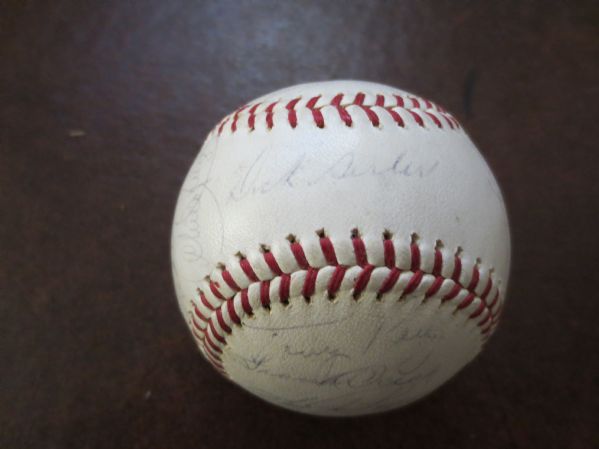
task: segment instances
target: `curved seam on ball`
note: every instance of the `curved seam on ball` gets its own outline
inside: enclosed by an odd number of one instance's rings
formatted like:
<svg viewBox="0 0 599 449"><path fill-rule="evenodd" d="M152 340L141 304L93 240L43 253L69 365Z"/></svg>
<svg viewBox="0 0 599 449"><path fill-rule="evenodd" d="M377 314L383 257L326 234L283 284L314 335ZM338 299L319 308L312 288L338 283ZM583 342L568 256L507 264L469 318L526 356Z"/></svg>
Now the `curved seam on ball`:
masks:
<svg viewBox="0 0 599 449"><path fill-rule="evenodd" d="M406 127L406 118L419 127L426 128L431 127L441 129L457 130L461 128L460 123L452 115L439 105L425 99L403 94L377 94L368 96L363 92L358 92L354 95L343 93L338 93L328 102L321 104L322 94L312 96L303 101L302 95L289 99L278 99L274 101L263 101L252 104L245 104L221 120L215 128L218 137L227 129L232 134L239 131L239 124L244 120L249 131L254 131L258 122L263 122L267 130L272 130L281 121L286 122L292 130L300 126L300 119L307 117L297 113L303 108L310 112L310 122L318 128L326 128L325 117L321 111L325 108L335 108L340 121L350 128L354 125L355 119L348 107L353 106L358 107L374 128L381 128L380 114L387 114L398 127ZM406 112L403 117L398 111ZM277 113L281 119L275 120ZM374 101L370 100L374 95Z"/></svg>
<svg viewBox="0 0 599 449"><path fill-rule="evenodd" d="M485 343L498 324L503 305L497 282L493 278L493 269L486 270L488 274L486 280L481 275L481 267L479 259L470 267L460 247L453 255L442 249L442 242L437 240L433 249L413 236L411 243L403 245L398 241L383 236L383 264L373 264L368 261L368 248L373 246L371 239L367 242L357 233L351 237L355 263L350 265L340 263L334 241L319 230L318 247L326 264L322 266L311 266L306 258L306 250L299 241L289 241L289 258L293 259L298 268L286 273L281 268L283 255L278 256L269 249L262 249L262 256L271 273L267 279L259 279L248 257L239 254L238 272L243 273L247 279L232 280L231 272L237 268L220 264L202 288L198 288L198 302L192 301L191 325L193 335L201 344L207 359L220 372L226 375L221 359L222 349L226 344L226 337L233 332L233 326L243 326L243 317L252 316L256 307L270 309L273 299L285 305L289 300L293 274L303 283L295 296L304 297L308 302L316 294L326 293L331 300L341 291L351 291L354 300L358 300L363 292L368 289L374 269L387 270L387 275L375 290L377 299L390 292L398 283L402 274L409 278L401 291L397 293L399 301L418 290L425 278L430 285L422 292L423 302L440 293L443 288L441 303L456 302L454 313L466 310L468 320L475 320ZM327 282L316 282L326 267L334 268ZM211 278L219 274L223 277L232 294L225 293L219 282ZM409 257L405 268L399 267L400 261L396 246ZM344 280L359 269L359 273L353 281L351 288L343 287ZM427 251L432 267L423 267L423 250ZM230 318L231 326L225 322L224 313ZM442 275L445 267L452 275ZM257 297L253 308L250 297ZM202 312L200 304L206 309L209 313ZM240 306L240 310L235 310L236 301ZM209 291L212 295L209 300L206 295Z"/></svg>

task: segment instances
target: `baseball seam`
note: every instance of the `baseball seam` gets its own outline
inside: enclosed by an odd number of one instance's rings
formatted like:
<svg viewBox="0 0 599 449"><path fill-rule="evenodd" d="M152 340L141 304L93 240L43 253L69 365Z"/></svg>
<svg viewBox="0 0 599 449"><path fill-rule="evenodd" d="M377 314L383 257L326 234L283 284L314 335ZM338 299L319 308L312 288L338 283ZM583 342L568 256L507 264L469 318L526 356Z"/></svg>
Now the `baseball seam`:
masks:
<svg viewBox="0 0 599 449"><path fill-rule="evenodd" d="M269 308L274 301L287 306L291 297L302 297L309 302L313 296L326 293L332 302L340 291L350 291L355 301L366 291L375 293L378 301L390 296L399 300L419 298L424 302L434 297L441 298L441 304L454 304L454 313L464 313L468 318L477 322L484 343L498 324L503 302L499 289L500 281L494 280L494 269L483 266L479 259L473 259L465 255L460 247L451 252L438 239L433 246L420 239L415 233L408 239L395 238L386 230L380 238L363 238L356 228L348 239L333 240L322 230L317 231L316 238L301 244L292 234L283 242L272 247L262 245L260 250L247 255L238 253L235 260L228 264L221 264L202 282L190 313L190 327L205 356L216 369L226 376L221 357L226 339L236 326L242 327L244 318L251 317L258 308Z"/></svg>
<svg viewBox="0 0 599 449"><path fill-rule="evenodd" d="M260 125L271 131L275 125L285 121L293 130L302 122L308 122L319 128L324 128L327 122L336 115L340 121L348 127L352 127L357 118L356 114L360 112L374 128L380 128L385 116L399 127L408 127L412 125L423 128L431 128L457 130L461 128L459 122L448 112L437 104L422 98L399 93L389 94L367 94L359 91L356 95L341 93L329 98L319 94L305 99L300 96L289 100L280 99L273 101L264 101L252 104L246 104L224 118L214 129L219 137L226 131L233 134L243 127L252 132ZM330 109L334 110L333 115L329 114Z"/></svg>

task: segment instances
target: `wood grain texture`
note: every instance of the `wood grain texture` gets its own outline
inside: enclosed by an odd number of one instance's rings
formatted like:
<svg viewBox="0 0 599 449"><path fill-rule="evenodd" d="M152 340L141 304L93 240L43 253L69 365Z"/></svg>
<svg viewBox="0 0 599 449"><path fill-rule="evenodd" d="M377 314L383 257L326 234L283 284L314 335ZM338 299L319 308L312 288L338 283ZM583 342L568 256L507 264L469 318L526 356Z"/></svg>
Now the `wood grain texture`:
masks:
<svg viewBox="0 0 599 449"><path fill-rule="evenodd" d="M200 448L279 447L360 448L598 448L599 385L597 273L599 198L598 176L599 10L596 2L499 1L495 2L418 1L328 2L232 1L42 1L4 1L0 13L0 367L0 448ZM399 86L439 102L458 116L493 168L506 197L513 233L513 271L503 323L483 354L454 380L432 396L404 410L360 419L323 420L282 411L255 399L221 378L198 354L177 308L170 272L169 235L177 192L204 136L218 119L246 100L292 83L333 78L367 79Z"/></svg>

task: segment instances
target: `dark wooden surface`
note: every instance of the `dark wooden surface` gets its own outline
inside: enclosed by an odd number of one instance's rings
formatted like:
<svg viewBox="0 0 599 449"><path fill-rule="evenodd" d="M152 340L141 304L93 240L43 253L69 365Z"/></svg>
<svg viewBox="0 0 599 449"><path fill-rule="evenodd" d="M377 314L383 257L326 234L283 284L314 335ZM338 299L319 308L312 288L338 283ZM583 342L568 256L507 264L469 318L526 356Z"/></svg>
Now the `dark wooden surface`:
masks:
<svg viewBox="0 0 599 449"><path fill-rule="evenodd" d="M403 2L159 1L11 1L0 5L0 447L5 448L333 448L589 448L598 446L599 394L598 203L599 7L592 1ZM513 235L513 266L507 306L500 329L479 358L439 392L407 409L359 419L323 420L275 409L226 382L199 356L177 307L170 274L169 233L177 192L205 134L218 119L244 101L288 84L330 78L366 79L396 85L440 102L459 117L492 167L505 194Z"/></svg>

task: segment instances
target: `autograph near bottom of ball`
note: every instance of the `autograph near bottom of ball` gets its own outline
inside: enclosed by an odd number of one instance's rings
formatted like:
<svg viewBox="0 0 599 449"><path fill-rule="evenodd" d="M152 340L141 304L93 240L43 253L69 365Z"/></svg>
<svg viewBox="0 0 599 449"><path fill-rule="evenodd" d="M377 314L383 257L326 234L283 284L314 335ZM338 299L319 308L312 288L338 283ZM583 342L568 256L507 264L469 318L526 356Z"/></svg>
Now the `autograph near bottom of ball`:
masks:
<svg viewBox="0 0 599 449"><path fill-rule="evenodd" d="M203 355L215 369L250 392L270 402L292 410L319 415L344 416L380 412L411 403L438 388L477 355L497 326L504 301L510 258L509 228L502 196L489 167L456 119L445 109L427 100L386 85L356 81L329 81L292 86L257 99L229 114L209 133L183 184L177 204L172 234L172 266L179 305Z"/></svg>

